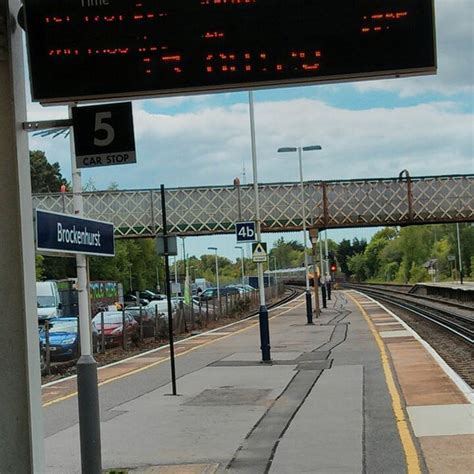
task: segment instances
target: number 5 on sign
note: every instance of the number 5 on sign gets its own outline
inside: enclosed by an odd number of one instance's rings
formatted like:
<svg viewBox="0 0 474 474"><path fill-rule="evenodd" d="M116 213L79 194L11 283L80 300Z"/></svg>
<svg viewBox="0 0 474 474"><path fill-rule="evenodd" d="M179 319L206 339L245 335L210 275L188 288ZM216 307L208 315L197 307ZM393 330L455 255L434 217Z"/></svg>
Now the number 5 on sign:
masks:
<svg viewBox="0 0 474 474"><path fill-rule="evenodd" d="M240 222L236 224L236 238L237 242L256 242L256 229L255 222Z"/></svg>

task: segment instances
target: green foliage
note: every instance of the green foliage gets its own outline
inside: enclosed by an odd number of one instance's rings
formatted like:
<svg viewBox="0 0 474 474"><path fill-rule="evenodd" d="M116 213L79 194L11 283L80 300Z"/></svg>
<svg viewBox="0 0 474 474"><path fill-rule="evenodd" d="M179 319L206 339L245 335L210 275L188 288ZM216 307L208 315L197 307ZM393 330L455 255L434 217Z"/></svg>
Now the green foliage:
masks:
<svg viewBox="0 0 474 474"><path fill-rule="evenodd" d="M59 192L62 184L68 185L68 183L62 176L59 163L56 162L52 164L49 163L44 152L39 150L30 151L30 170L32 190L33 193L40 193Z"/></svg>
<svg viewBox="0 0 474 474"><path fill-rule="evenodd" d="M300 267L304 259L304 246L295 240L285 241L283 237L281 237L274 243L273 247L269 252L270 261L275 258L276 260L278 268L289 268Z"/></svg>
<svg viewBox="0 0 474 474"><path fill-rule="evenodd" d="M363 253L367 245L367 243L364 239L360 240L354 237L352 244L350 240L344 239L340 242L335 253L336 253L338 263L340 267L341 271L349 277L352 273L349 267L348 260L354 255Z"/></svg>
<svg viewBox="0 0 474 474"><path fill-rule="evenodd" d="M41 282L44 278L44 256L38 254L36 255L35 256L35 260L36 280Z"/></svg>
<svg viewBox="0 0 474 474"><path fill-rule="evenodd" d="M406 283L432 280L426 268L427 262L431 260L435 262L438 280L445 280L452 279L453 266L458 266L458 262L451 262L447 256L457 256L456 225L442 224L444 225L430 225L403 227L398 231L394 229L383 229L375 234L363 252L358 255L354 260L348 259L348 269L355 274L355 278L379 281L394 281ZM468 275L471 265L471 260L474 250L474 228L468 224L460 224L462 258L466 276ZM343 252L347 252L348 244L344 242Z"/></svg>
<svg viewBox="0 0 474 474"><path fill-rule="evenodd" d="M348 258L347 263L348 268L351 273L356 281L363 281L367 279L368 275L365 256L361 253L358 253Z"/></svg>

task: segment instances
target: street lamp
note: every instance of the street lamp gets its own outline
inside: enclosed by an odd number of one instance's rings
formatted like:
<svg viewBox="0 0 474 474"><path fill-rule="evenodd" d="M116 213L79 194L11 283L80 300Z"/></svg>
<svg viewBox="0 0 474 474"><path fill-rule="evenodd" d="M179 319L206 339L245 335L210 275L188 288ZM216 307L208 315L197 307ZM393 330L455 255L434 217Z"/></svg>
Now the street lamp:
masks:
<svg viewBox="0 0 474 474"><path fill-rule="evenodd" d="M240 249L241 251L241 264L242 282L242 288L244 287L245 277L244 258L244 248L241 246L235 246L236 249Z"/></svg>
<svg viewBox="0 0 474 474"><path fill-rule="evenodd" d="M312 146L298 147L283 147L278 149L278 152L282 153L289 152L298 152L301 194L302 215L304 239L304 258L306 278L306 298L307 320L307 324L313 324L312 319L312 305L309 281L309 275L307 251L306 219L306 214L304 192L302 158L302 152L320 150L323 148L319 145L310 145Z"/></svg>
<svg viewBox="0 0 474 474"><path fill-rule="evenodd" d="M208 247L208 250L212 250L215 251L215 261L216 275L217 293L218 299L220 302L220 294L219 275L218 262L217 249L218 251L217 247Z"/></svg>

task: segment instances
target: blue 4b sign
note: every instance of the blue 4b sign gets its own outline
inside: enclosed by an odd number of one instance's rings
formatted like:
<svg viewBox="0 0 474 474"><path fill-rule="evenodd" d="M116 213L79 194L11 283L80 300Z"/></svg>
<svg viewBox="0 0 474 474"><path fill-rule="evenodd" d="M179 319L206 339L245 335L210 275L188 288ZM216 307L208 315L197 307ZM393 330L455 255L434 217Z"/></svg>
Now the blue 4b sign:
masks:
<svg viewBox="0 0 474 474"><path fill-rule="evenodd" d="M256 242L256 227L255 222L240 222L236 224L236 238L237 242Z"/></svg>

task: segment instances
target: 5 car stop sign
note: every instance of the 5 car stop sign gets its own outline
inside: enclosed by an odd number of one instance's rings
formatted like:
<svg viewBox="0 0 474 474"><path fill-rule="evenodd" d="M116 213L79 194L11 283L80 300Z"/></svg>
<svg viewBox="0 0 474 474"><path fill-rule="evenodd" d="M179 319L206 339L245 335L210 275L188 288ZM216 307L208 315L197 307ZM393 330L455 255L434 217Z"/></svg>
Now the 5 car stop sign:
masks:
<svg viewBox="0 0 474 474"><path fill-rule="evenodd" d="M82 107L74 107L72 111L76 157L77 168L86 168L115 165L136 163L136 157L132 110L131 102L126 103L110 104Z"/></svg>

